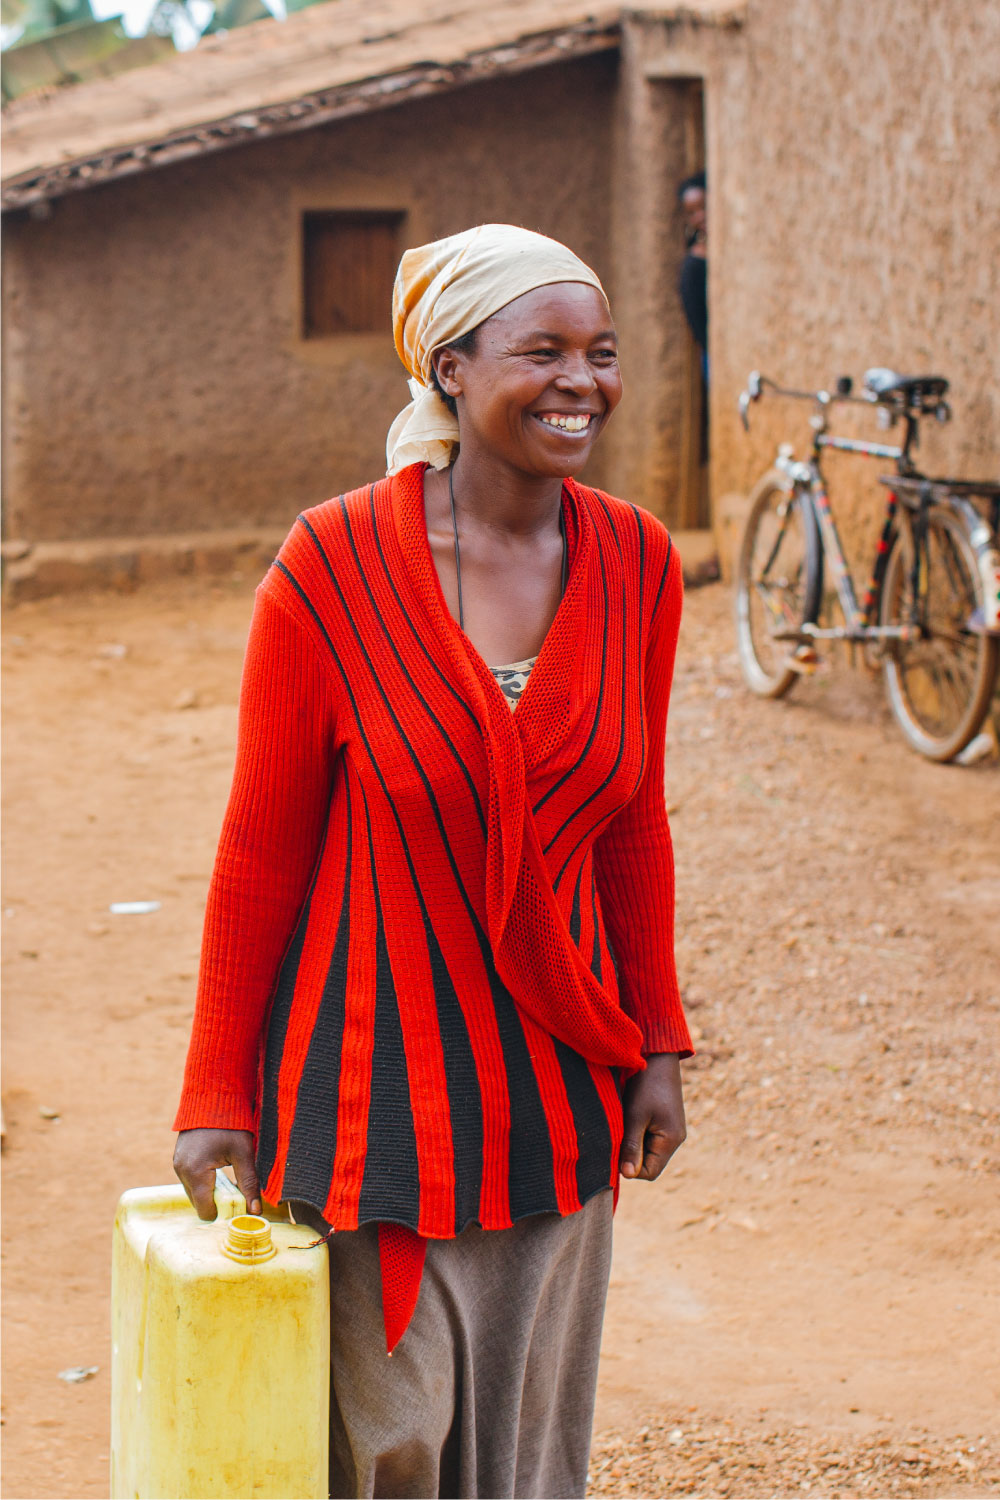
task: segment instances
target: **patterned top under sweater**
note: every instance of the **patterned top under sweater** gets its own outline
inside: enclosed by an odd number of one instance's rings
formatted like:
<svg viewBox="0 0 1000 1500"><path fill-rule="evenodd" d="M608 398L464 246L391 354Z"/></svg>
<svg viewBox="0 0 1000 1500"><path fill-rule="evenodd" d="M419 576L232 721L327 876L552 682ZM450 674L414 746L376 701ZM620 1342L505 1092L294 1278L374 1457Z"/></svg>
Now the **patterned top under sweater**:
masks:
<svg viewBox="0 0 1000 1500"><path fill-rule="evenodd" d="M526 686L529 675L537 660L537 655L508 665L494 667L490 669L507 700L511 711L515 709Z"/></svg>

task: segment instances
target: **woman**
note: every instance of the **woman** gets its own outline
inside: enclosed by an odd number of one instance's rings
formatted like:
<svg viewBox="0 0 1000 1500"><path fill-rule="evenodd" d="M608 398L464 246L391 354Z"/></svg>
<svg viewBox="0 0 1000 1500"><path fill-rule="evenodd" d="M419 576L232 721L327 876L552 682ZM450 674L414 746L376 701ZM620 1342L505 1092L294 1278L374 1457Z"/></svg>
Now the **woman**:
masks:
<svg viewBox="0 0 1000 1500"><path fill-rule="evenodd" d="M284 1200L329 1237L332 1298L331 1489L342 1496L576 1496L584 1492L617 1175L653 1180L685 1135L678 1060L690 1052L673 966L673 870L662 788L665 720L681 604L680 565L664 529L648 515L572 481L622 395L614 329L599 278L563 245L520 229L493 224L405 253L396 281L393 328L415 399L389 432L389 477L302 515L259 590L244 672L237 767L208 905L199 996L180 1112L175 1167L201 1216L211 1218L214 1168L230 1162L249 1203Z"/></svg>

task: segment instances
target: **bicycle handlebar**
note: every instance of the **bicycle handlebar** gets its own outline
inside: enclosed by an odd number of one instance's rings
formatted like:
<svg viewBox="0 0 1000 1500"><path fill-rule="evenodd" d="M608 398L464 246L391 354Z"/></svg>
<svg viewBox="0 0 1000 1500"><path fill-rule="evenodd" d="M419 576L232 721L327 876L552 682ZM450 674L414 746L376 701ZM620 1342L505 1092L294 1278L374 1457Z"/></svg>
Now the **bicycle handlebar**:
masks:
<svg viewBox="0 0 1000 1500"><path fill-rule="evenodd" d="M897 378L891 373L873 369L866 374L865 385L860 396L853 393L853 379L849 376L840 376L832 393L826 390L806 391L784 387L756 370L750 373L746 387L739 399L739 412L744 429L749 431L749 406L762 397L765 387L786 398L811 401L818 407L819 415L812 420L819 431L825 431L828 408L834 404L851 404L877 408L888 414L887 425L892 425L900 415L906 419L911 433L915 435L917 418L931 416L942 422L950 420L951 408L943 398L949 383L939 377L929 377L925 380ZM882 389L872 389L870 383L884 372L893 383Z"/></svg>
<svg viewBox="0 0 1000 1500"><path fill-rule="evenodd" d="M873 392L854 396L852 378L848 376L839 377L836 388L832 393L826 390L807 391L784 387L755 369L749 375L746 388L739 397L739 412L744 429L749 431L749 406L761 398L766 387L777 395L792 399L813 401L823 409L834 403L862 405L868 407L879 404L879 399Z"/></svg>

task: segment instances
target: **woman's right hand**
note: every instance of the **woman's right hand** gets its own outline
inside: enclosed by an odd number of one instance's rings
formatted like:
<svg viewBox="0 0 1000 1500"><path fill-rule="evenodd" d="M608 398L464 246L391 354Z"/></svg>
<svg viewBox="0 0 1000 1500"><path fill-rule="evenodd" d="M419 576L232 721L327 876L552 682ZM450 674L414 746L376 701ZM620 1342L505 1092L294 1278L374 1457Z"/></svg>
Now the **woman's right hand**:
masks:
<svg viewBox="0 0 1000 1500"><path fill-rule="evenodd" d="M178 1135L173 1158L173 1168L201 1220L215 1220L217 1213L214 1198L216 1170L230 1164L234 1168L237 1187L246 1200L248 1213L259 1214L261 1209L260 1192L255 1165L252 1133L248 1131L211 1128L198 1128L183 1131Z"/></svg>

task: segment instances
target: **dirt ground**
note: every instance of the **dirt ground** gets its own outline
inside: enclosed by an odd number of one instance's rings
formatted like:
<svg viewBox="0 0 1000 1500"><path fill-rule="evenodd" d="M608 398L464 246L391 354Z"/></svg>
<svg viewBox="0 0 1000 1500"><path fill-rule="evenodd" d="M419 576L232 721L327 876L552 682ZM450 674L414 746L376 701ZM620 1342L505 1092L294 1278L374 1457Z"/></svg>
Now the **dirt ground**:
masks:
<svg viewBox="0 0 1000 1500"><path fill-rule="evenodd" d="M1000 1496L1000 1117L997 815L1000 765L935 768L907 752L886 714L878 686L838 661L776 706L749 699L740 685L723 586L689 593L672 713L667 778L678 865L680 967L700 1054L686 1066L690 1140L660 1183L622 1191L597 1414L591 1490L600 1496ZM108 1493L108 1246L115 1201L125 1187L169 1181L172 1119L190 1018L204 897L231 769L240 656L250 609L251 580L231 577L18 606L6 619L7 884L1 928L6 941L4 1495L77 1498ZM110 902L159 900L153 915L111 916ZM98 1365L96 1376L76 1385L57 1378L66 1367Z"/></svg>

